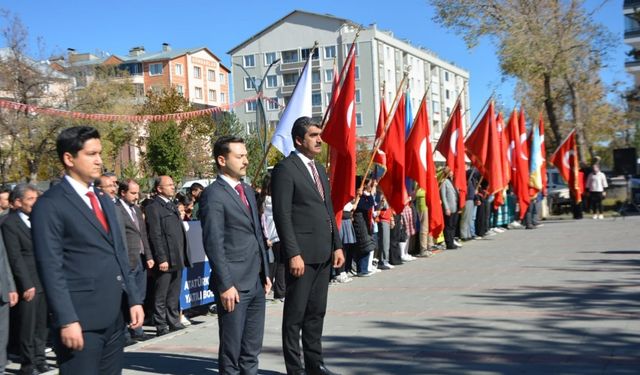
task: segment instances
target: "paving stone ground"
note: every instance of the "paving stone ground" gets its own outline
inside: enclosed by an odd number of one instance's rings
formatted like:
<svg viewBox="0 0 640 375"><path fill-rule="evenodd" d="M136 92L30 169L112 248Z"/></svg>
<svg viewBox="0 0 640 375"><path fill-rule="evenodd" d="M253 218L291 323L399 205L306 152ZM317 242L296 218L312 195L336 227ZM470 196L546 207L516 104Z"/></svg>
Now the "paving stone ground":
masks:
<svg viewBox="0 0 640 375"><path fill-rule="evenodd" d="M640 374L640 217L598 220L548 220L537 230L512 230L483 239L465 243L462 249L442 252L431 258L422 258L368 278L356 278L352 283L331 286L323 340L326 364L331 369L346 375L385 374ZM125 375L158 374L180 375L217 373L218 330L215 316L200 316L188 329L126 348ZM285 373L281 350L280 328L282 315L282 303L268 303L263 353L260 358L260 375Z"/></svg>

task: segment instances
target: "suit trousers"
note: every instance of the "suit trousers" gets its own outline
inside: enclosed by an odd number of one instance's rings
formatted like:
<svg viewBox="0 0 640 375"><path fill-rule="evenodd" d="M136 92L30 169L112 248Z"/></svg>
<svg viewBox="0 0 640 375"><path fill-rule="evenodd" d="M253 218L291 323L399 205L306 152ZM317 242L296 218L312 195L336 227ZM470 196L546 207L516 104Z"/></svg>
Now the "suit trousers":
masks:
<svg viewBox="0 0 640 375"><path fill-rule="evenodd" d="M258 356L261 351L264 332L265 310L265 291L259 279L252 289L244 291L238 291L240 302L235 305L234 311L228 313L222 305L219 298L216 298L219 328L219 340L220 344L218 362L219 374L231 374L256 375L258 371Z"/></svg>
<svg viewBox="0 0 640 375"><path fill-rule="evenodd" d="M284 262L285 262L283 251L281 250L281 246L280 242L276 242L272 244L272 250L274 254L274 260L273 265L270 269L270 274L272 278L274 297L276 299L285 297L286 288L285 275L286 271Z"/></svg>
<svg viewBox="0 0 640 375"><path fill-rule="evenodd" d="M45 350L46 342L48 334L47 325L47 308L45 296L43 292L35 293L34 298L30 301L21 300L17 307L20 322L19 331L19 345L22 368L27 369L34 368L35 365L46 363Z"/></svg>
<svg viewBox="0 0 640 375"><path fill-rule="evenodd" d="M104 329L92 331L83 331L84 343L84 348L80 351L75 351L71 350L62 344L59 334L55 335L54 340L54 345L58 363L60 375L120 375L122 371L122 366L123 352L125 340L124 333L124 319L122 314L118 314L117 319L108 327Z"/></svg>
<svg viewBox="0 0 640 375"><path fill-rule="evenodd" d="M457 213L453 213L450 215L444 215L445 223L444 236L447 249L451 249L455 248L454 241L459 214Z"/></svg>
<svg viewBox="0 0 640 375"><path fill-rule="evenodd" d="M328 288L330 278L331 260L324 263L316 264L305 264L304 274L299 279L292 275L287 263L286 282L287 286L282 325L283 350L287 374L294 374L302 371L306 368L316 368L323 363L321 339L322 335L324 318L326 311ZM301 335L304 357L304 368L301 360L300 341Z"/></svg>
<svg viewBox="0 0 640 375"><path fill-rule="evenodd" d="M4 370L6 365L7 359L7 348L9 333L9 303L6 303L0 300L0 374L4 374Z"/></svg>
<svg viewBox="0 0 640 375"><path fill-rule="evenodd" d="M179 302L181 287L182 274L183 270L167 272L157 272L155 280L154 301L154 310L153 317L155 326L158 328L177 327L180 323L180 309Z"/></svg>

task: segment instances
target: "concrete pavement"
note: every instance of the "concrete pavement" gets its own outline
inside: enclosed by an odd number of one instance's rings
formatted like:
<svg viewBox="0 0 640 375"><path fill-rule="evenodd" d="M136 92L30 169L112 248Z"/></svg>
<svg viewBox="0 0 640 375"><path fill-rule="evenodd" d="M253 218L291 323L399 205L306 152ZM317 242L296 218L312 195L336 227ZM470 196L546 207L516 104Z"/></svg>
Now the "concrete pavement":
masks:
<svg viewBox="0 0 640 375"><path fill-rule="evenodd" d="M543 227L533 230L512 230L483 239L465 243L462 249L443 252L431 258L422 258L368 278L357 278L351 283L331 286L323 340L326 364L330 369L346 374L637 374L640 370L640 216L625 219L545 221ZM217 373L217 322L215 316L193 317L194 324L185 330L126 348L125 375L172 374L177 375ZM284 370L280 345L281 303L268 303L264 349L260 359L261 374L281 374Z"/></svg>

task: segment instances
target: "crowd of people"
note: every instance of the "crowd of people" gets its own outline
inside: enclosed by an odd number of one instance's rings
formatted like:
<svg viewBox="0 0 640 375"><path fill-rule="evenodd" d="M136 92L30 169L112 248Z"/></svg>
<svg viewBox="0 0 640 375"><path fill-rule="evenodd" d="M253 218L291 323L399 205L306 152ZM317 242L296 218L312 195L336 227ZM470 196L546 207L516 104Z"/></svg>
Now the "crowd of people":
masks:
<svg viewBox="0 0 640 375"><path fill-rule="evenodd" d="M536 194L525 215L520 215L513 193L504 191L504 205L494 205L495 194L487 194L487 185L475 168L468 168L466 202L461 202L449 168L443 167L439 183L444 229L439 237L430 235L424 189L410 189L410 198L401 213L391 209L374 176L356 179L357 198L345 205L340 226L335 220L327 175L322 164L314 160L321 150L320 127L304 116L295 122L292 131L296 151L281 161L256 189L243 182L249 162L243 138L222 136L215 143L213 155L219 176L208 188L194 182L186 193L179 193L171 176L155 177L151 191L143 200L140 183L132 179L119 180L113 173L103 173L99 133L91 127L73 127L62 132L57 141L57 152L66 174L44 194L26 182L0 191L0 374L7 361L7 344L21 366L20 374L39 374L51 369L44 356L48 341L54 348L61 374L120 374L123 345L151 338L142 328L143 321L155 327L156 337L184 328L188 321L181 313L179 302L183 269L190 266L189 221L201 221L204 248L212 269L210 289L216 294L220 344L218 363L221 374L256 374L263 336L266 296L284 304L282 331L284 360L288 374L335 374L324 365L321 340L329 284L350 282L355 277L368 277L422 257L430 257L440 250L460 248L463 243L514 228L535 229L539 225L537 212L542 194ZM592 195L594 218L600 218L606 180L596 166L586 181Z"/></svg>

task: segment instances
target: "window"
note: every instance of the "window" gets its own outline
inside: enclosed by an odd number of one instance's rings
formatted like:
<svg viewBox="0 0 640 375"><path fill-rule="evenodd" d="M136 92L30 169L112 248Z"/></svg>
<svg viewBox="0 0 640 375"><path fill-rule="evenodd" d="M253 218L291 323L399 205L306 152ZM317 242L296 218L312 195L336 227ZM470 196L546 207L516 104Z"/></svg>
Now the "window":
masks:
<svg viewBox="0 0 640 375"><path fill-rule="evenodd" d="M268 75L266 78L266 87L269 88L274 88L278 86L278 79L277 75Z"/></svg>
<svg viewBox="0 0 640 375"><path fill-rule="evenodd" d="M289 73L283 74L283 85L286 86L295 86L297 82L299 75L300 74L296 72L294 73Z"/></svg>
<svg viewBox="0 0 640 375"><path fill-rule="evenodd" d="M333 69L325 69L324 74L325 78L325 82L331 82L333 81L334 71Z"/></svg>
<svg viewBox="0 0 640 375"><path fill-rule="evenodd" d="M245 111L248 112L255 112L257 108L257 101L251 101L245 103Z"/></svg>
<svg viewBox="0 0 640 375"><path fill-rule="evenodd" d="M211 101L217 101L217 94L216 90L210 89L208 91L208 100Z"/></svg>
<svg viewBox="0 0 640 375"><path fill-rule="evenodd" d="M181 64L175 64L175 74L178 76L182 76L183 74L183 65Z"/></svg>
<svg viewBox="0 0 640 375"><path fill-rule="evenodd" d="M220 83L224 83L225 81L225 75L223 73L219 73L219 81Z"/></svg>
<svg viewBox="0 0 640 375"><path fill-rule="evenodd" d="M225 103L226 101L226 94L224 93L220 93L220 103Z"/></svg>
<svg viewBox="0 0 640 375"><path fill-rule="evenodd" d="M195 87L195 98L198 99L202 99L203 97L203 91L201 87Z"/></svg>
<svg viewBox="0 0 640 375"><path fill-rule="evenodd" d="M149 65L149 75L155 76L156 75L162 75L163 71L163 68L162 63L154 63Z"/></svg>
<svg viewBox="0 0 640 375"><path fill-rule="evenodd" d="M279 105L277 96L273 98L268 98L265 100L267 104L267 110L271 111L275 111L279 110Z"/></svg>
<svg viewBox="0 0 640 375"><path fill-rule="evenodd" d="M131 64L126 64L123 66L124 70L128 71L130 75L140 75L143 73L142 68L142 64L140 63L133 63Z"/></svg>
<svg viewBox="0 0 640 375"><path fill-rule="evenodd" d="M347 55L351 47L351 44L345 44L345 55ZM358 56L359 56L359 47L357 43L356 42L355 49L355 55Z"/></svg>
<svg viewBox="0 0 640 375"><path fill-rule="evenodd" d="M361 96L360 89L356 89L354 94L355 98L355 102L358 103L362 102L361 101Z"/></svg>
<svg viewBox="0 0 640 375"><path fill-rule="evenodd" d="M244 68L245 67L254 67L255 65L255 56L253 55L247 55L243 57Z"/></svg>
<svg viewBox="0 0 640 375"><path fill-rule="evenodd" d="M213 70L209 69L207 70L208 80L211 81L215 81L216 79L216 72Z"/></svg>
<svg viewBox="0 0 640 375"><path fill-rule="evenodd" d="M448 118L450 115L451 110L450 107L446 107L446 114Z"/></svg>
<svg viewBox="0 0 640 375"><path fill-rule="evenodd" d="M320 83L321 81L320 71L318 70L312 70L312 83Z"/></svg>
<svg viewBox="0 0 640 375"><path fill-rule="evenodd" d="M362 113L356 113L356 127L361 127L363 126Z"/></svg>
<svg viewBox="0 0 640 375"><path fill-rule="evenodd" d="M359 66L355 66L355 69L354 74L355 80L359 80L360 78L360 73Z"/></svg>
<svg viewBox="0 0 640 375"><path fill-rule="evenodd" d="M252 90L256 88L254 84L254 80L253 77L245 77L244 80L244 87L245 91L250 90Z"/></svg>
<svg viewBox="0 0 640 375"><path fill-rule="evenodd" d="M294 63L299 61L299 57L298 52L297 50L290 50L286 51L282 51L282 62L285 63Z"/></svg>
<svg viewBox="0 0 640 375"><path fill-rule="evenodd" d="M311 49L307 49L302 49L301 52L301 56L303 61L306 61L308 58L311 51ZM312 57L313 60L318 60L319 56L318 48L317 50L316 48Z"/></svg>
<svg viewBox="0 0 640 375"><path fill-rule="evenodd" d="M184 96L184 89L182 85L176 85L175 87L176 91L179 95Z"/></svg>
<svg viewBox="0 0 640 375"><path fill-rule="evenodd" d="M322 104L322 100L321 93L318 91L314 91L312 94L312 106L321 106Z"/></svg>
<svg viewBox="0 0 640 375"><path fill-rule="evenodd" d="M331 59L336 57L336 46L326 46L328 47L324 47L324 58L327 59Z"/></svg>
<svg viewBox="0 0 640 375"><path fill-rule="evenodd" d="M193 69L193 77L197 79L201 79L202 76L201 71L201 67L197 66L194 66Z"/></svg>
<svg viewBox="0 0 640 375"><path fill-rule="evenodd" d="M265 53L265 65L269 65L276 61L277 57L276 53L275 52L271 52L269 53Z"/></svg>
<svg viewBox="0 0 640 375"><path fill-rule="evenodd" d="M256 121L249 121L248 123L247 121L247 126L246 128L247 134L252 134L257 132L257 125Z"/></svg>
<svg viewBox="0 0 640 375"><path fill-rule="evenodd" d="M450 99L450 92L447 88L445 91L445 97L446 99Z"/></svg>
<svg viewBox="0 0 640 375"><path fill-rule="evenodd" d="M332 98L332 92L327 92L326 91L325 96L326 103L330 103Z"/></svg>
<svg viewBox="0 0 640 375"><path fill-rule="evenodd" d="M431 103L433 103L433 112L436 114L440 113L440 103L437 101L435 100Z"/></svg>
<svg viewBox="0 0 640 375"><path fill-rule="evenodd" d="M444 73L444 77L445 81L447 81L448 83L449 79L449 74L446 70Z"/></svg>

